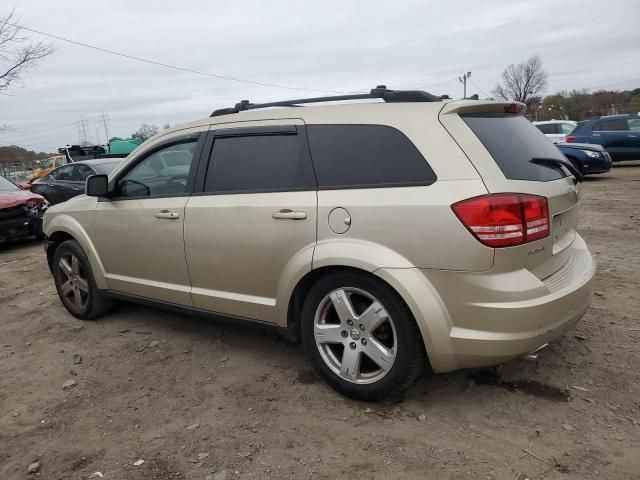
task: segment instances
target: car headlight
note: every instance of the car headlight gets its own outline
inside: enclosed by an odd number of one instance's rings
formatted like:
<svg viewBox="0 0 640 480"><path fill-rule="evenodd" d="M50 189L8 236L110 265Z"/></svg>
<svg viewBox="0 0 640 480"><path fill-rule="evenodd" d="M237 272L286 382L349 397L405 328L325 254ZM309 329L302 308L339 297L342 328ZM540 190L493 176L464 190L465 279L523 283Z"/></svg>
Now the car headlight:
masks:
<svg viewBox="0 0 640 480"><path fill-rule="evenodd" d="M588 156L592 158L600 158L601 156L600 152L588 150L580 150Z"/></svg>

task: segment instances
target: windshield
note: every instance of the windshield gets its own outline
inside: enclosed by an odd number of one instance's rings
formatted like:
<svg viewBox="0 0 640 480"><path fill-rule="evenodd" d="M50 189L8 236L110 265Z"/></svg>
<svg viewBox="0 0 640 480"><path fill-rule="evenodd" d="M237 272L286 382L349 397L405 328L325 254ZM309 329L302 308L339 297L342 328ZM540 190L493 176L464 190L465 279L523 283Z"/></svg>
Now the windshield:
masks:
<svg viewBox="0 0 640 480"><path fill-rule="evenodd" d="M121 162L121 160L110 162L109 162L94 164L92 166L95 171L99 174L109 175Z"/></svg>
<svg viewBox="0 0 640 480"><path fill-rule="evenodd" d="M564 157L557 147L545 137L543 133L522 115L502 114L475 114L473 115L462 115L463 119L489 152L507 179L515 180L546 181L556 180L567 176L568 172L562 167L553 163L538 164L530 161L535 158L542 158L564 160Z"/></svg>
<svg viewBox="0 0 640 480"><path fill-rule="evenodd" d="M0 175L0 192L15 191L19 190L19 188L13 183L4 177Z"/></svg>

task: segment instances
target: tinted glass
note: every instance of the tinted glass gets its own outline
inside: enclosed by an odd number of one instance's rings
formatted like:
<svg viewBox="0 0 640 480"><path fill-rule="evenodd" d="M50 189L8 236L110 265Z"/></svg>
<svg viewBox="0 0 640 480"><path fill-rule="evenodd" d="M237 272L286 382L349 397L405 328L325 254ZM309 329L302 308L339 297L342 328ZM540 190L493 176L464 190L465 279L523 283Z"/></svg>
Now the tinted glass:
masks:
<svg viewBox="0 0 640 480"><path fill-rule="evenodd" d="M594 127L594 131L625 131L629 129L626 119L606 119L596 122Z"/></svg>
<svg viewBox="0 0 640 480"><path fill-rule="evenodd" d="M20 189L13 183L4 177L0 175L0 191L4 192L9 191L16 191Z"/></svg>
<svg viewBox="0 0 640 480"><path fill-rule="evenodd" d="M95 174L95 172L87 165L83 164L79 164L77 167L77 180L80 181L86 181L86 179L90 176Z"/></svg>
<svg viewBox="0 0 640 480"><path fill-rule="evenodd" d="M128 173L118 180L115 191L116 197L131 197L169 195L180 195L186 193L188 175L194 155L197 139L190 140L169 146L155 152L147 157L131 169Z"/></svg>
<svg viewBox="0 0 640 480"><path fill-rule="evenodd" d="M557 147L553 144L523 116L503 114L485 115L465 115L461 117L480 140L496 162L506 178L513 180L547 181L567 177L567 172L561 167L542 165L530 162L532 158L550 158L565 159Z"/></svg>
<svg viewBox="0 0 640 480"><path fill-rule="evenodd" d="M55 160L55 166L58 167L63 165L63 159L61 158L59 158Z"/></svg>
<svg viewBox="0 0 640 480"><path fill-rule="evenodd" d="M538 124L540 125L535 125L542 133L547 134L554 134L559 133L557 128L557 124Z"/></svg>
<svg viewBox="0 0 640 480"><path fill-rule="evenodd" d="M304 155L299 135L271 135L259 136L241 136L215 139L208 171L205 182L205 191L220 193L286 191L315 189L315 179L308 155Z"/></svg>
<svg viewBox="0 0 640 480"><path fill-rule="evenodd" d="M436 176L427 162L410 140L401 132L395 128L379 125L309 125L307 129L310 148L318 182L319 188L345 188L428 185L436 181Z"/></svg>
<svg viewBox="0 0 640 480"><path fill-rule="evenodd" d="M122 161L115 161L113 162L108 162L95 164L93 165L93 169L99 174L109 175L121 162Z"/></svg>
<svg viewBox="0 0 640 480"><path fill-rule="evenodd" d="M58 168L50 174L54 178L59 181L71 181L75 180L75 170L76 170L74 165L69 165Z"/></svg>

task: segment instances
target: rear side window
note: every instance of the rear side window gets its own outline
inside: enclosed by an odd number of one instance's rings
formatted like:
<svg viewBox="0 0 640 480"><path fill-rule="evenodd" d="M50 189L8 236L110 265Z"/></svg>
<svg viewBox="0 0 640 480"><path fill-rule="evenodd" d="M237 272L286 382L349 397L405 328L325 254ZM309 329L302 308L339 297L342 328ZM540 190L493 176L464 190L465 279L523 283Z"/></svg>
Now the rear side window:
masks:
<svg viewBox="0 0 640 480"><path fill-rule="evenodd" d="M626 119L604 119L606 120L601 120L596 123L593 129L595 131L625 131L630 130Z"/></svg>
<svg viewBox="0 0 640 480"><path fill-rule="evenodd" d="M555 134L560 133L558 128L558 124L538 124L540 125L536 125L536 126L542 133L547 134Z"/></svg>
<svg viewBox="0 0 640 480"><path fill-rule="evenodd" d="M436 181L436 175L413 143L400 131L391 127L380 125L307 125L307 133L319 189L390 187L397 186L430 185Z"/></svg>
<svg viewBox="0 0 640 480"><path fill-rule="evenodd" d="M296 133L288 135L266 135L236 136L216 138L214 142L209 166L205 181L205 192L214 193L242 193L308 190L317 188L310 159L302 147L300 138Z"/></svg>
<svg viewBox="0 0 640 480"><path fill-rule="evenodd" d="M576 125L570 124L566 124L566 123L561 125L561 129L562 129L561 133L567 135L571 133L574 130L575 126Z"/></svg>
<svg viewBox="0 0 640 480"><path fill-rule="evenodd" d="M522 115L498 114L484 114L480 115L462 115L463 119L489 152L507 179L515 180L548 181L564 178L568 173L561 166L543 165L530 162L534 158L550 158L565 159L557 147L552 143Z"/></svg>

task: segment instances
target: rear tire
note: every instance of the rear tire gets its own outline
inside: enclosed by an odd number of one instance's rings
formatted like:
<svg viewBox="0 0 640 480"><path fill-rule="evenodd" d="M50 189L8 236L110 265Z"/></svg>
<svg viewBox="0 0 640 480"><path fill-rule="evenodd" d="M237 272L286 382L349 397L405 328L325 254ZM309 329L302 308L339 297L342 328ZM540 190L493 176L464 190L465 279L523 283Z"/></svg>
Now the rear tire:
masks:
<svg viewBox="0 0 640 480"><path fill-rule="evenodd" d="M301 319L301 329L303 345L312 364L332 387L348 397L366 401L376 401L397 396L415 381L425 368L427 360L422 338L412 313L398 294L382 281L364 273L344 271L327 275L316 282L311 289L304 303Z"/></svg>
<svg viewBox="0 0 640 480"><path fill-rule="evenodd" d="M59 245L54 252L52 265L54 280L58 294L65 308L74 316L83 320L88 320L96 318L108 312L113 307L113 301L97 289L94 278L88 258L83 250L75 240L67 240Z"/></svg>

